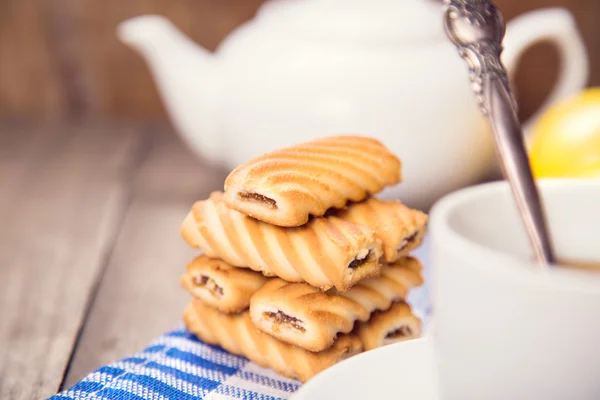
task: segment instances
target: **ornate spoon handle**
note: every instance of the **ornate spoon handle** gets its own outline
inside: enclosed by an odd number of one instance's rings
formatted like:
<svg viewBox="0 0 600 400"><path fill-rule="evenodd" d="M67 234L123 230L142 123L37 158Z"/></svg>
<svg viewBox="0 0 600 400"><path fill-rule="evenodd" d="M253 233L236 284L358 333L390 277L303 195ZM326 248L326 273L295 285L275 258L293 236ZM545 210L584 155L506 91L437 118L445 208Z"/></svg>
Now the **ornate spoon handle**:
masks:
<svg viewBox="0 0 600 400"><path fill-rule="evenodd" d="M525 226L538 263L543 264L551 264L555 261L542 206L537 189L534 182L523 140L523 132L517 116L517 104L511 92L506 71L500 59L503 38L505 33L505 24L501 13L490 0L443 0L446 7L444 19L445 29L449 38L456 46L460 55L469 66L471 86L481 109L491 123L504 175L509 183Z"/></svg>

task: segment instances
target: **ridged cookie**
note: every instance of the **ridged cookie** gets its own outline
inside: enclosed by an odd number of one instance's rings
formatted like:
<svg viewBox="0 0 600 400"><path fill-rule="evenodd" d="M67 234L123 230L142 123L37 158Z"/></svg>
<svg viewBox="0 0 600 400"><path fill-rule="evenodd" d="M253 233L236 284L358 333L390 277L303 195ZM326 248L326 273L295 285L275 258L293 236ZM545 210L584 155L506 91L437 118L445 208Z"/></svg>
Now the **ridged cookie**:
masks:
<svg viewBox="0 0 600 400"><path fill-rule="evenodd" d="M361 201L371 194L379 192L386 186L398 183L401 179L401 162L383 144L374 139L357 136L333 136L319 139L271 152L254 159L232 171L225 181L225 202L229 207L265 222L280 226L290 227L303 225L308 221L309 215L322 216L331 207L339 208L344 206L347 201Z"/></svg>
<svg viewBox="0 0 600 400"><path fill-rule="evenodd" d="M364 278L379 275L381 267L380 259L383 253L381 242L372 229L365 226L353 224L333 216L314 218L302 227L292 228L282 228L262 222L226 207L222 199L222 193L214 192L208 200L197 202L184 221L181 230L183 238L193 247L201 248L210 258L219 258L237 267L247 267L261 272L267 276L277 276L289 282L307 282L311 285L324 289L334 286L341 291L346 290Z"/></svg>
<svg viewBox="0 0 600 400"><path fill-rule="evenodd" d="M277 278L269 281L252 296L250 304L250 315L253 322L260 330L280 340L314 352L322 351L332 345L338 333L348 333L352 331L356 321L367 321L375 310L387 310L394 301L405 299L410 289L422 283L421 266L417 259L410 257L382 269L381 277L367 279L359 282L346 292L337 292L333 289L327 293L305 283L290 283Z"/></svg>
<svg viewBox="0 0 600 400"><path fill-rule="evenodd" d="M229 352L234 354L243 356L262 366L271 368L284 376L305 382L316 374L340 361L358 353L363 349L359 338L353 335L343 335L339 337L334 345L324 352L315 353L281 342L270 336L259 331L252 323L247 311L239 314L224 314L195 300L185 309L184 320L187 328L201 340L210 344L219 345Z"/></svg>
<svg viewBox="0 0 600 400"><path fill-rule="evenodd" d="M258 272L234 267L222 260L210 258L202 254L187 265L186 273L180 277L181 284L192 296L203 301L204 303L225 313L236 313L248 309L251 297L268 279Z"/></svg>
<svg viewBox="0 0 600 400"><path fill-rule="evenodd" d="M369 321L359 323L356 332L359 336L363 344L365 351L370 350L390 344L420 337L421 325L421 321L413 314L409 305L404 302L395 302L389 310L375 312L371 317Z"/></svg>
<svg viewBox="0 0 600 400"><path fill-rule="evenodd" d="M338 211L335 215L347 221L368 226L374 229L378 237L382 240L383 244L385 261L391 263L407 255L422 244L428 219L426 214L418 210L411 209L397 201L384 201L372 197L362 202L352 204Z"/></svg>

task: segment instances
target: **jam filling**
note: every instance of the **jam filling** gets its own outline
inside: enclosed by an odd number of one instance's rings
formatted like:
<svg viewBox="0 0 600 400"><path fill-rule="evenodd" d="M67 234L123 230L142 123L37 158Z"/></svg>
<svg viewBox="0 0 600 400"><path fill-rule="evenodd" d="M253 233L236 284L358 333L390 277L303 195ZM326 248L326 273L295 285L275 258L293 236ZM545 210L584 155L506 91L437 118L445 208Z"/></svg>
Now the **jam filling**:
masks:
<svg viewBox="0 0 600 400"><path fill-rule="evenodd" d="M277 204L275 200L260 194L251 192L241 191L243 192L238 192L238 195L241 199L261 203L267 206L267 207L277 209Z"/></svg>
<svg viewBox="0 0 600 400"><path fill-rule="evenodd" d="M262 315L270 319L273 319L276 324L286 324L290 325L294 328L302 332L305 332L305 328L301 324L301 320L297 318L289 316L281 311L276 312L278 313L270 312L264 312Z"/></svg>
<svg viewBox="0 0 600 400"><path fill-rule="evenodd" d="M386 335L386 339L392 339L411 336L413 333L411 328L407 325L404 325L399 328L395 330L390 332Z"/></svg>
<svg viewBox="0 0 600 400"><path fill-rule="evenodd" d="M359 259L359 258L354 259L353 261L349 263L348 268L353 269L357 269L369 261L371 255L371 251L369 251L365 256L365 257Z"/></svg>
<svg viewBox="0 0 600 400"><path fill-rule="evenodd" d="M409 244L414 242L419 233L418 231L416 232L402 241L398 247L398 249L396 250L400 251L407 247Z"/></svg>
<svg viewBox="0 0 600 400"><path fill-rule="evenodd" d="M205 275L201 275L199 276L194 276L194 284L200 287L205 287L210 291L212 295L218 298L222 297L224 292L222 287L218 286L214 280L209 277Z"/></svg>

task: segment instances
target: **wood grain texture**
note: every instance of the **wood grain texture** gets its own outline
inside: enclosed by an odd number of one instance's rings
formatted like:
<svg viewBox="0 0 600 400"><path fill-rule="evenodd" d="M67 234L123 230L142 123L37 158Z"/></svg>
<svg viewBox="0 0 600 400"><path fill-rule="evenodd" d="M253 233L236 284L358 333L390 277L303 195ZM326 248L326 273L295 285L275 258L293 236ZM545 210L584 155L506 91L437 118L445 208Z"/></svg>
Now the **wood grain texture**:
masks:
<svg viewBox="0 0 600 400"><path fill-rule="evenodd" d="M44 23L44 16L40 5L41 1L23 0L0 0L0 116L15 115L46 117L53 117L62 116L66 108L59 78L54 64L55 60L45 40Z"/></svg>
<svg viewBox="0 0 600 400"><path fill-rule="evenodd" d="M263 0L0 0L0 113L0 117L8 115L20 115L32 117L57 117L74 115L144 117L164 116L165 112L148 69L142 58L116 40L115 29L118 23L127 18L148 13L162 14L169 18L194 40L212 50L235 27L252 17ZM592 75L590 84L600 85L600 0L494 0L509 19L528 10L542 7L559 6L566 7L574 13L586 42L590 54ZM521 105L521 115L525 117L531 114L549 90L558 69L557 58L549 47L540 46L531 50L525 57L517 77L518 92Z"/></svg>
<svg viewBox="0 0 600 400"><path fill-rule="evenodd" d="M94 90L90 76L84 72L86 50L83 33L86 29L86 20L78 17L83 15L86 2L79 0L49 0L38 3L44 15L45 41L54 59L54 65L62 92L65 108L63 112L66 116L76 116L89 114L91 110L97 109L98 94Z"/></svg>
<svg viewBox="0 0 600 400"><path fill-rule="evenodd" d="M115 34L116 25L125 19L142 14L161 14L173 20L184 32L209 49L213 49L235 27L252 17L262 0L34 0L0 0L0 104L0 116L15 115L34 117L60 117L75 115L142 117L164 115L163 107L147 67L139 56L118 41Z"/></svg>
<svg viewBox="0 0 600 400"><path fill-rule="evenodd" d="M211 191L222 187L226 172L210 169L200 164L173 135L156 134L153 149L132 183L134 193L119 237L83 331L64 385L68 388L97 367L139 351L155 337L176 326L180 321L184 307L190 296L179 286L179 277L185 270L185 265L198 253L186 246L179 234L179 227L194 200L206 198Z"/></svg>
<svg viewBox="0 0 600 400"><path fill-rule="evenodd" d="M27 128L17 124L0 126L0 224L0 242L2 246L0 253L0 399L43 399L56 391L61 381L82 322L89 294L104 266L104 260L120 224L126 200L126 183L142 148L142 136L132 129L105 127L98 129L81 126L69 128L62 126Z"/></svg>

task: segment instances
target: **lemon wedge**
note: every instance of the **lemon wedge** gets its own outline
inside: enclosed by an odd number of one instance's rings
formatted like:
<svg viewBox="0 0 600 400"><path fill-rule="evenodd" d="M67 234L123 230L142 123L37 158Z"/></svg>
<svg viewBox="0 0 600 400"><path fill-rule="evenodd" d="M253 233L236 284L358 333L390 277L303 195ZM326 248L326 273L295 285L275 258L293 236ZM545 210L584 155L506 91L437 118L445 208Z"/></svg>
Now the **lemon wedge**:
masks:
<svg viewBox="0 0 600 400"><path fill-rule="evenodd" d="M572 97L550 107L533 126L530 154L530 161L533 173L536 178L600 177L600 87L587 89Z"/></svg>

